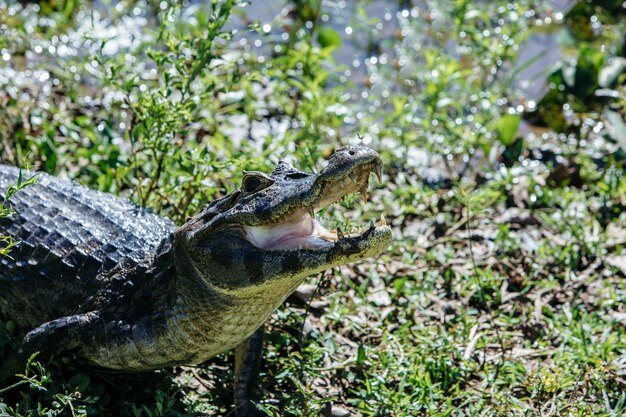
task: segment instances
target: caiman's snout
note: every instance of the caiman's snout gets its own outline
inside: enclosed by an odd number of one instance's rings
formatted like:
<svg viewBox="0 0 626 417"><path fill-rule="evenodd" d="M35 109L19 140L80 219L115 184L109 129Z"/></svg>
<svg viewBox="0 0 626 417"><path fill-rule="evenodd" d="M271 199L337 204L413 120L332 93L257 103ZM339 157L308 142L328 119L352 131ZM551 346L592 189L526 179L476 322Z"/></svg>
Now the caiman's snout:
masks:
<svg viewBox="0 0 626 417"><path fill-rule="evenodd" d="M363 201L367 201L367 190L369 183L370 174L373 172L381 183L382 171L382 161L378 153L372 149L361 146L349 146L338 149L329 160L327 167L318 175L316 182L319 187L319 199L314 208L323 208L337 201L346 195L357 191L361 194Z"/></svg>
<svg viewBox="0 0 626 417"><path fill-rule="evenodd" d="M338 230L328 230L318 220L315 213L354 192L359 192L365 202L367 198L367 190L371 173L375 173L380 181L382 170L382 162L378 153L369 148L358 146L349 146L338 149L331 157L325 169L311 180L311 176L294 171L285 174L284 191L289 190L288 183L292 180L298 182L304 191L301 198L289 200L289 209L281 211L283 215L276 221L258 225L249 225L244 227L248 240L258 247L267 250L330 250L342 247L337 243L346 236ZM381 220L379 232L386 233L387 229L383 218ZM355 249L355 251L366 253L365 249ZM362 241L366 241L368 236L362 235ZM361 236L360 231L350 235Z"/></svg>
<svg viewBox="0 0 626 417"><path fill-rule="evenodd" d="M382 161L379 154L371 148L360 146L347 146L338 149L330 158L328 164L324 170L319 174L318 179L322 181L329 180L335 180L351 174L355 174L354 171L361 167L375 173L380 180L382 172Z"/></svg>
<svg viewBox="0 0 626 417"><path fill-rule="evenodd" d="M275 170L270 174L252 171L246 173L240 189L220 200L226 207L210 221L203 221L202 229L206 230L197 241L204 241L225 229L241 231L244 239L254 247L266 251L289 251L308 250L335 253L352 251L351 260L357 252L369 257L373 253L382 251L390 241L390 231L382 217L378 225L371 226L376 230L371 233L362 233L360 229L347 233L352 236L353 248L349 250L345 248L348 241L341 242L346 235L340 231L326 229L315 216L317 212L353 193L359 193L366 201L369 179L373 173L381 180L382 162L378 153L370 148L359 146L349 146L338 149L329 159L327 165L319 174L305 173L284 162L279 162ZM371 239L379 235L386 241Z"/></svg>

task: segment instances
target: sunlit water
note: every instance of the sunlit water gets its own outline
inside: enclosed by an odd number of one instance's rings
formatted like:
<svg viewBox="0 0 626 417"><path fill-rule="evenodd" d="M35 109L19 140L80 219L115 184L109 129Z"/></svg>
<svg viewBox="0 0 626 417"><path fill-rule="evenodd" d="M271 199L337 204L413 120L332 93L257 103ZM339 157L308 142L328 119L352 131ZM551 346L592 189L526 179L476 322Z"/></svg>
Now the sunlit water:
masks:
<svg viewBox="0 0 626 417"><path fill-rule="evenodd" d="M344 114L346 126L358 125L359 119L389 105L389 98L404 87L397 84L404 71L410 71L421 58L421 49L432 41L416 22L426 18L434 20L433 27L445 33L447 19L445 7L429 1L399 2L377 1L361 2L341 1L324 1L318 24L332 29L342 37L342 45L333 51L334 66L337 77L330 82L345 84L351 108L338 107L329 110ZM119 93L111 92L102 95L92 87L94 79L102 76L98 62L90 58L98 54L107 57L124 54L126 61L141 70L147 79L156 76L154 68L133 53L142 43L153 41L156 35L153 10L138 5L129 12L119 3L112 6L96 1L92 9L81 9L76 13L75 26L47 39L42 36L33 36L27 45L10 45L0 50L0 95L33 95L42 109L48 108L50 96L60 81L55 74L69 72L81 89L79 104L86 106L97 105L108 107L112 102L121 100ZM286 28L293 23L293 4L284 0L252 1L244 10L245 20L235 14L230 23L237 32L232 42L233 54L225 59L254 56L261 63L269 59L271 54L279 52L290 36ZM516 62L511 64L511 71L534 60L513 79L512 88L533 106L546 91L545 70L563 56L556 35L552 30L534 32L522 46ZM9 2L0 0L0 10L7 12L2 30L7 39L19 39L16 28L10 25L12 16L21 15L26 33L34 33L36 26L54 32L57 21L38 15L38 4ZM261 139L269 135L280 138L289 126L281 121L248 121L244 115L231 117L223 127L234 140ZM575 2L571 0L555 0L549 3L555 11L552 18L536 22L537 26L549 27L558 22ZM423 170L432 169L433 158L420 148L414 148L408 158L411 164ZM200 1L187 6L185 17L193 20L195 11L202 7ZM258 21L259 33L246 30L250 21ZM86 60L83 72L75 64L64 65L77 60ZM117 127L121 133L127 127L122 120ZM517 18L513 9L509 18ZM376 133L376 123L369 130ZM271 90L257 94L271 94Z"/></svg>

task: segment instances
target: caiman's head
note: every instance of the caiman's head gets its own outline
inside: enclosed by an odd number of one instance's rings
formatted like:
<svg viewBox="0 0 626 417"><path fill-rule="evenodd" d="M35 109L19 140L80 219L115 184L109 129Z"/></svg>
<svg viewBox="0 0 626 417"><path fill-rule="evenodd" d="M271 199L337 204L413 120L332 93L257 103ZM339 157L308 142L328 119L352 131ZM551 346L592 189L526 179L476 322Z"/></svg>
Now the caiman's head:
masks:
<svg viewBox="0 0 626 417"><path fill-rule="evenodd" d="M328 230L316 218L315 213L351 193L359 192L365 197L370 174L374 173L380 178L382 162L378 154L370 148L358 146L340 148L331 157L325 169L320 174L311 174L300 171L286 163L280 162L271 174L260 172L245 172L240 188L214 202L176 231L175 244L176 261L179 272L196 277L204 284L227 293L231 291L239 292L277 285L285 291L284 297L306 276L331 267L378 255L388 247L391 241L391 231L382 218L379 225L372 224L362 232L345 234Z"/></svg>

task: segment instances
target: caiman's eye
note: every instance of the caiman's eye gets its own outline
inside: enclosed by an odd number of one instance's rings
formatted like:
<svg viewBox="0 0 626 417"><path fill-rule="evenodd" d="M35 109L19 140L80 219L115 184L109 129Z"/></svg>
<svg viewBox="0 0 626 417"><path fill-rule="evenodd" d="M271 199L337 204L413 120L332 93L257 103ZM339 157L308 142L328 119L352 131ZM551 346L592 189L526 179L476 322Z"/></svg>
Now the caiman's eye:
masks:
<svg viewBox="0 0 626 417"><path fill-rule="evenodd" d="M270 179L255 173L246 173L242 181L242 185L241 189L247 193L251 193L259 191L271 185L273 181Z"/></svg>

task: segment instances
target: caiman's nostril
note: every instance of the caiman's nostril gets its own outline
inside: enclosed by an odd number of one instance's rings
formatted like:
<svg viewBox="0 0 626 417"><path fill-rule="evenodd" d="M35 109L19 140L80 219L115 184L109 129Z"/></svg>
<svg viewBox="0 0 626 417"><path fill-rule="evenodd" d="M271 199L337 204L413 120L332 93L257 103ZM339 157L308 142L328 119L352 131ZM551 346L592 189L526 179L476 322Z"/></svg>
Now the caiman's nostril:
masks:
<svg viewBox="0 0 626 417"><path fill-rule="evenodd" d="M350 156L354 156L355 155L355 151L351 150L348 152Z"/></svg>

